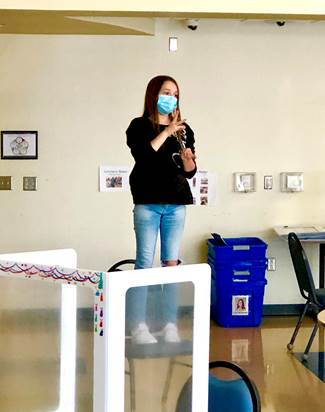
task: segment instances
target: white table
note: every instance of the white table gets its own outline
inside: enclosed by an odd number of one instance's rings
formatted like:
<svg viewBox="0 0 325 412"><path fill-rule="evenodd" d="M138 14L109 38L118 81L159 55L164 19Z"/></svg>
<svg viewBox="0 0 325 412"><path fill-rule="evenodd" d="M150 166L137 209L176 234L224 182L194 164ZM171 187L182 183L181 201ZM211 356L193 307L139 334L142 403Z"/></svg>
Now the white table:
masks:
<svg viewBox="0 0 325 412"><path fill-rule="evenodd" d="M275 232L282 238L286 240L289 233L292 232L296 233L298 237L301 242L311 243L315 243L319 244L319 288L324 288L325 266L325 226L319 225L313 225L289 226L283 225L285 226L278 226L274 227Z"/></svg>

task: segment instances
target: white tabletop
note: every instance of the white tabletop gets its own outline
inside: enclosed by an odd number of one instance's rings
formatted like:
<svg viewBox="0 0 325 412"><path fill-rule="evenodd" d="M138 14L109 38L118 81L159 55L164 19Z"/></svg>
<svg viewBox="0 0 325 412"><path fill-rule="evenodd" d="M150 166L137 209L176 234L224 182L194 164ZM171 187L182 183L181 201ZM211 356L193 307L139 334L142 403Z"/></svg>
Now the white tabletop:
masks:
<svg viewBox="0 0 325 412"><path fill-rule="evenodd" d="M285 225L283 226L278 226L274 227L275 232L283 239L287 239L287 235L291 232L296 233L299 239L303 242L325 243L325 225L309 225L291 226Z"/></svg>

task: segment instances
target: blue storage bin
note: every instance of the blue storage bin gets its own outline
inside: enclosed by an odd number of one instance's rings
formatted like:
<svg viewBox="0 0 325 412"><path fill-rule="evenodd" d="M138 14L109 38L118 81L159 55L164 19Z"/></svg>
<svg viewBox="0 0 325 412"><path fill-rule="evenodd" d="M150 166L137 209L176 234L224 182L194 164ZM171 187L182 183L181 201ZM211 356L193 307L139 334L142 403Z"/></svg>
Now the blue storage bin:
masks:
<svg viewBox="0 0 325 412"><path fill-rule="evenodd" d="M217 289L216 284L216 280L213 278L211 278L211 297L210 304L211 310L214 307L216 307L217 300L216 291Z"/></svg>
<svg viewBox="0 0 325 412"><path fill-rule="evenodd" d="M224 245L220 244L220 240L212 239L208 239L208 256L219 264L224 263L231 263L235 261L253 261L265 259L267 244L259 238L255 237L242 237L240 238L222 238Z"/></svg>
<svg viewBox="0 0 325 412"><path fill-rule="evenodd" d="M237 284L235 283L228 287L224 285L221 288L214 284L215 289L214 293L214 299L211 308L211 317L220 325L224 327L240 327L259 326L261 322L262 316L263 303L265 286L267 283L266 279L255 282L249 282Z"/></svg>
<svg viewBox="0 0 325 412"><path fill-rule="evenodd" d="M241 262L235 262L231 264L223 266L216 263L209 259L208 258L208 262L211 268L211 276L215 279L217 283L223 284L227 284L240 281L250 281L254 282L263 280L265 276L267 264L266 259L261 260L257 261Z"/></svg>

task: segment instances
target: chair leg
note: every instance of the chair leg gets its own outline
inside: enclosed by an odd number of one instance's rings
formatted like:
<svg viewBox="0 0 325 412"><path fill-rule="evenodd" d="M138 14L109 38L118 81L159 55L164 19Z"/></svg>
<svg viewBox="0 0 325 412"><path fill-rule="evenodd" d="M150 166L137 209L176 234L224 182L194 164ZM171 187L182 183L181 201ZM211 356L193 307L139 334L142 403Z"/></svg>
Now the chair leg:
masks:
<svg viewBox="0 0 325 412"><path fill-rule="evenodd" d="M320 325L319 323L319 352L324 352L324 325Z"/></svg>
<svg viewBox="0 0 325 412"><path fill-rule="evenodd" d="M303 320L309 306L309 302L307 302L304 307L302 314L301 314L297 323L294 331L290 341L287 345L287 348L290 352L293 348L293 345L295 341L297 335Z"/></svg>
<svg viewBox="0 0 325 412"><path fill-rule="evenodd" d="M318 329L318 325L317 320L314 326L313 330L308 342L305 350L303 356L303 360L307 360L309 351L314 339Z"/></svg>

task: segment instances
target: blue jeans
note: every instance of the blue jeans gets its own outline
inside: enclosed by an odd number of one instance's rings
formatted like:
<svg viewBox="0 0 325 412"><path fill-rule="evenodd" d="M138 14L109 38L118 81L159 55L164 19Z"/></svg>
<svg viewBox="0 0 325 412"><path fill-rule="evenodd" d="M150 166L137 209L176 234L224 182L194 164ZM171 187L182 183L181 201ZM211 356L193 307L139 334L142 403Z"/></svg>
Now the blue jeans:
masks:
<svg viewBox="0 0 325 412"><path fill-rule="evenodd" d="M178 261L180 244L184 226L186 209L184 205L156 204L138 204L134 206L134 228L136 236L136 258L135 269L151 268L153 264L158 234L160 231L161 251L161 261L163 266L165 261L174 260ZM147 300L148 294L148 287L138 287L129 289L127 296L127 317L131 328L142 322L146 321ZM169 284L162 287L162 322L166 323L171 322L175 323L177 315L177 284Z"/></svg>

